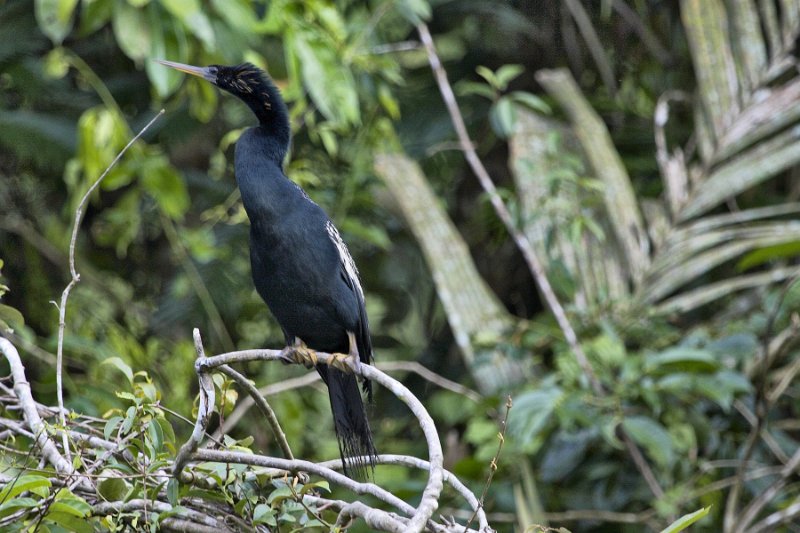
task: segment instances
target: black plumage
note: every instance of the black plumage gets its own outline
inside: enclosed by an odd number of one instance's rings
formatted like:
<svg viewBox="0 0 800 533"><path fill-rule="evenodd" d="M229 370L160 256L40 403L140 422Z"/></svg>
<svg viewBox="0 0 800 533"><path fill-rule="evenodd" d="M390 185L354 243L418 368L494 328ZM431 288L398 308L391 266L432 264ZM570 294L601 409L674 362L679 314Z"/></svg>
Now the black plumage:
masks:
<svg viewBox="0 0 800 533"><path fill-rule="evenodd" d="M362 363L371 363L372 350L364 298L356 267L347 248L327 214L296 184L287 178L283 171L283 161L289 147L291 133L288 111L279 91L265 73L252 65L195 67L164 61L165 65L202 77L245 102L258 118L259 124L246 130L237 142L235 152L235 173L244 206L250 221L250 250L252 274L256 289L281 326L288 347L301 341L313 350L332 353L352 353L356 348ZM346 474L364 478L368 474L367 467L374 467L375 450L361 394L355 375L320 364L315 367L328 387L335 429ZM365 380L363 386L371 402L372 396L371 383ZM351 346L349 333L355 339L355 347Z"/></svg>

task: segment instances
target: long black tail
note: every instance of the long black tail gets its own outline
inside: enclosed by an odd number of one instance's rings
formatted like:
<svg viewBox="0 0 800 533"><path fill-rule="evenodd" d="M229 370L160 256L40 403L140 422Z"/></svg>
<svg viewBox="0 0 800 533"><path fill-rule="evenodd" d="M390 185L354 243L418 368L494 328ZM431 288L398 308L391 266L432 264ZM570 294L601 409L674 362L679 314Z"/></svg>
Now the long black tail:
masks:
<svg viewBox="0 0 800 533"><path fill-rule="evenodd" d="M328 386L330 400L336 434L344 467L344 474L354 479L364 480L368 479L374 469L377 453L374 446L363 400L355 376L320 364L317 369Z"/></svg>

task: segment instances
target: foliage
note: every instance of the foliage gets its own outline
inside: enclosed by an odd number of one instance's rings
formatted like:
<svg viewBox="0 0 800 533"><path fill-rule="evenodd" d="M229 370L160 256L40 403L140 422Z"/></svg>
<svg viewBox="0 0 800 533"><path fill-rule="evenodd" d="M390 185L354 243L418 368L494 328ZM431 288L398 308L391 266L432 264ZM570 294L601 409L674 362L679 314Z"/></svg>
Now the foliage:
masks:
<svg viewBox="0 0 800 533"><path fill-rule="evenodd" d="M796 2L649 1L427 2L420 0L328 1L12 0L0 8L0 138L0 330L22 349L38 398L55 403L56 300L68 279L66 253L75 209L81 196L128 140L162 105L168 112L144 141L137 142L94 194L76 248L81 281L69 300L65 345L66 404L106 437L123 443L130 455L105 467L101 495L112 502L160 494L165 510L86 519L88 495L57 485L18 455L3 455L4 474L17 479L2 489L0 520L21 516L13 527L81 530L85 523L114 529L143 519L150 528L181 508L176 503L191 495L221 505L248 524L309 528L317 518L295 500L295 492L327 488L261 479L252 470L224 471L210 464L203 472L215 485L204 489L169 484L160 471L192 428L171 413L191 414L195 392L191 327L208 331L213 351L280 345L284 339L249 283L246 218L232 180L232 145L252 120L244 106L201 82L155 64L154 57L196 64L252 62L268 69L291 104L295 140L285 169L336 221L361 267L378 361L414 359L450 380L481 388L474 376L497 370L503 357L515 363L478 402L410 376L403 380L424 399L448 443L447 466L474 488L482 485L494 451L502 397L515 396L502 460L486 503L488 510L515 514L504 530L563 524L574 531L655 531L692 525L692 531L735 531L725 513L732 486L739 486L739 511L774 487L754 522L796 505L798 487L782 485L779 470L797 451L796 349L798 213L796 41L800 11ZM427 20L471 135L519 226L540 256L605 392L595 392L535 289L530 274L453 143L453 129L413 27ZM285 391L271 401L298 456L331 457L337 454L325 395L307 388ZM385 151L415 160L432 201L411 190L414 210L441 211L458 239L447 245L407 231L399 199L382 182L374 158ZM423 446L407 437L416 424L379 391L372 418L380 452L423 455ZM457 328L467 322L436 296L477 294L458 273L467 263L487 295L469 302L497 310L497 321L481 321L465 334ZM277 449L267 429L240 422L225 439L225 446L268 453ZM635 443L665 493L654 496L627 449L621 431ZM243 371L258 384L291 379L290 371L249 364ZM403 498L421 483L415 476L377 471ZM215 376L224 417L241 403L235 386ZM450 260L463 248L458 270L448 272L420 248ZM593 510L617 513L636 522L618 524ZM30 443L22 438L8 447L26 451Z"/></svg>

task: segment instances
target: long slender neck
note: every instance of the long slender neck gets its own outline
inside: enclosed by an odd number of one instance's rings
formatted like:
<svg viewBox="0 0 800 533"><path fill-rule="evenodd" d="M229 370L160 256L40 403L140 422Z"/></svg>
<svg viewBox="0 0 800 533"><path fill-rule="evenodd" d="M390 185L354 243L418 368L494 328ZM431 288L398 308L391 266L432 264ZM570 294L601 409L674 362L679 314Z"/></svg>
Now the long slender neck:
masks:
<svg viewBox="0 0 800 533"><path fill-rule="evenodd" d="M236 143L235 158L235 170L236 178L244 205L252 224L264 225L263 231L268 231L274 221L286 215L294 206L294 202L303 194L297 186L286 177L282 169L282 163L286 148L282 141L276 137L274 130L268 129L263 123L245 131Z"/></svg>

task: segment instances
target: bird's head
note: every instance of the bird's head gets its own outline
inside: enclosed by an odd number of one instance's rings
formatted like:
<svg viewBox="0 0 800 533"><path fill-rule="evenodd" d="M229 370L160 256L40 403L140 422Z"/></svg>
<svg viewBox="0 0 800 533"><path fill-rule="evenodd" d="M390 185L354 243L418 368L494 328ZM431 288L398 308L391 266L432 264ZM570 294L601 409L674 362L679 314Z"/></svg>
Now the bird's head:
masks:
<svg viewBox="0 0 800 533"><path fill-rule="evenodd" d="M271 126L288 127L288 112L278 90L265 72L249 63L232 66L212 65L205 67L200 67L162 60L155 61L185 73L199 77L234 95L247 104L258 118L262 125Z"/></svg>

